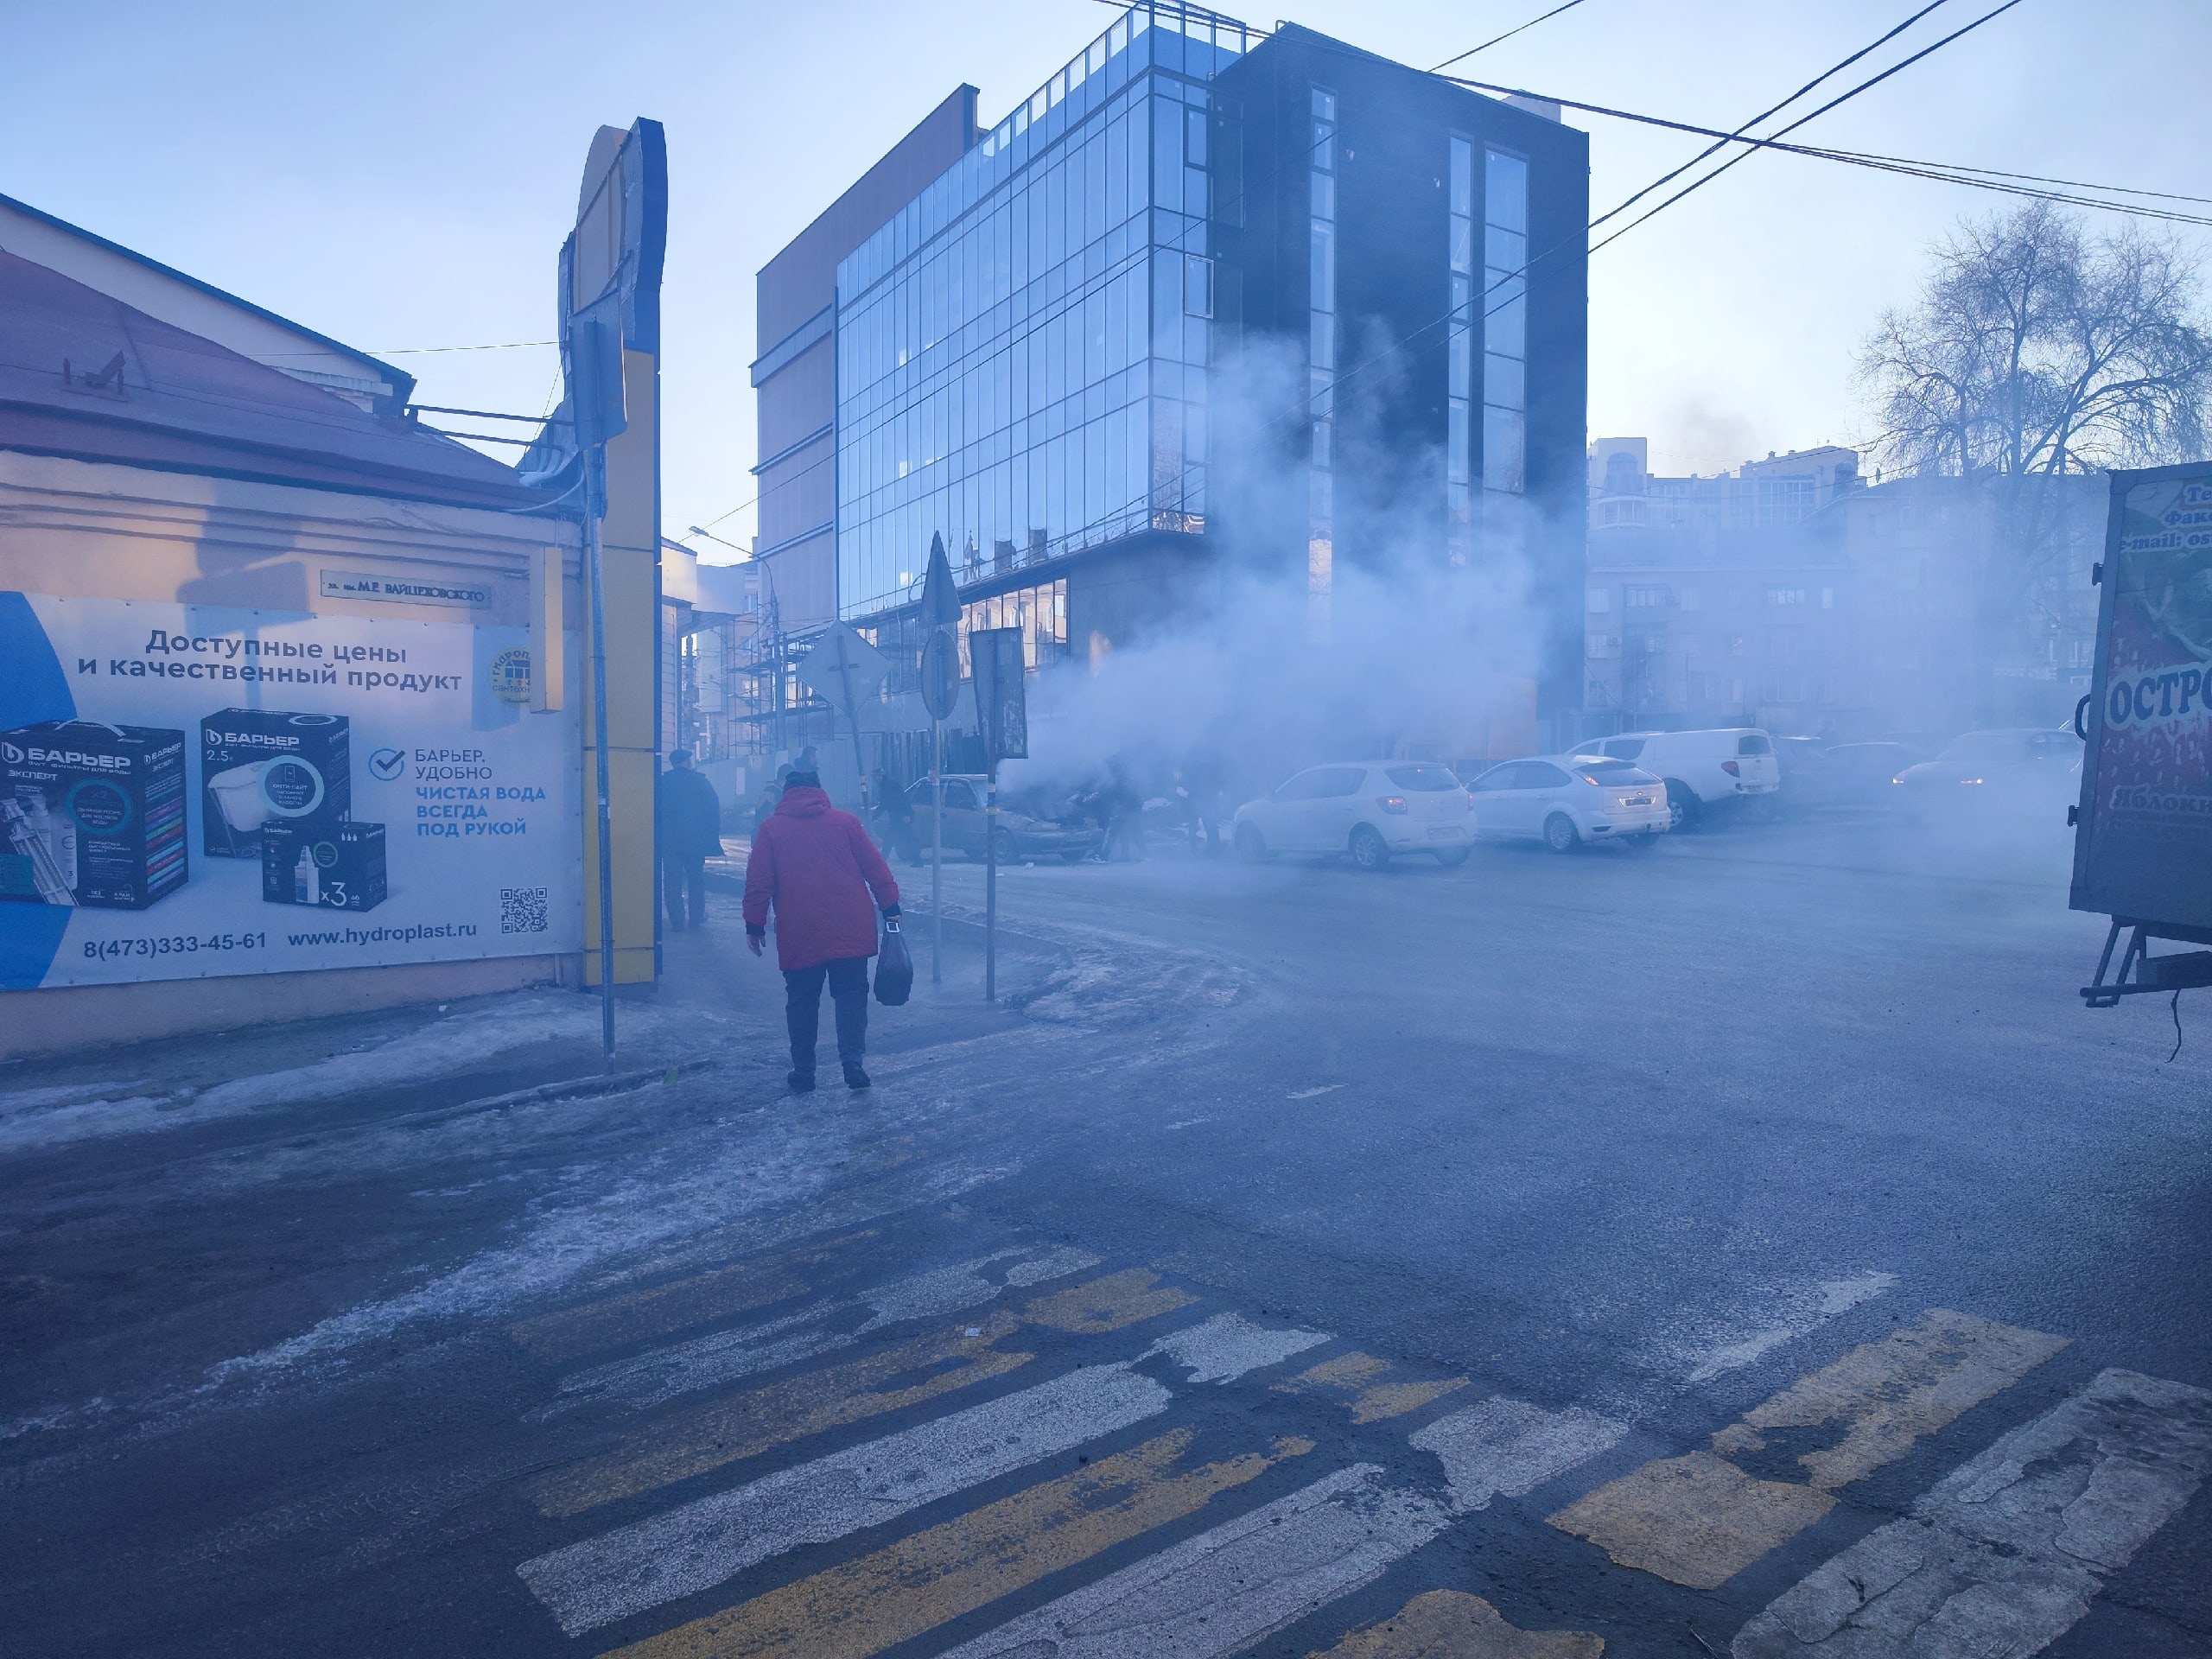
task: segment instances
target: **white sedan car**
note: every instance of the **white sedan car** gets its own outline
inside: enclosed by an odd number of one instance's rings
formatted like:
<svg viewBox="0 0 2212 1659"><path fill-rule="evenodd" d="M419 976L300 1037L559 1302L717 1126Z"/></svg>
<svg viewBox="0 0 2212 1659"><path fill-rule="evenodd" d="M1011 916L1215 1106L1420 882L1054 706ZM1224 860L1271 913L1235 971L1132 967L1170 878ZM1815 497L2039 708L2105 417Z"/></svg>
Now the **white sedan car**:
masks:
<svg viewBox="0 0 2212 1659"><path fill-rule="evenodd" d="M1239 807L1234 820L1234 842L1241 856L1255 861L1278 852L1349 855L1361 869L1380 870L1395 854L1424 853L1449 868L1466 861L1474 834L1468 793L1450 768L1433 762L1381 761L1315 766L1294 775L1269 795Z"/></svg>
<svg viewBox="0 0 2212 1659"><path fill-rule="evenodd" d="M1555 852L1567 852L1586 842L1615 841L1633 848L1649 848L1669 828L1671 818L1667 788L1655 775L1626 760L1589 755L1563 755L1507 761L1478 776L1468 787L1484 837L1540 839Z"/></svg>

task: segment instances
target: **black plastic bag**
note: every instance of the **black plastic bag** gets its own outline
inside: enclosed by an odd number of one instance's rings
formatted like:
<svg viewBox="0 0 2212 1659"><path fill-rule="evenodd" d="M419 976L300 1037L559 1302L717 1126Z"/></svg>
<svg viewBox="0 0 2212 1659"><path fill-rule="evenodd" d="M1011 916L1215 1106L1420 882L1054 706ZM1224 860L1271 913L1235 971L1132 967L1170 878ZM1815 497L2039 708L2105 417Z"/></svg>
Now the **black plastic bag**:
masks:
<svg viewBox="0 0 2212 1659"><path fill-rule="evenodd" d="M908 1001L913 983L913 964L898 920L884 918L876 963L874 991L876 1000L887 1006L902 1006Z"/></svg>

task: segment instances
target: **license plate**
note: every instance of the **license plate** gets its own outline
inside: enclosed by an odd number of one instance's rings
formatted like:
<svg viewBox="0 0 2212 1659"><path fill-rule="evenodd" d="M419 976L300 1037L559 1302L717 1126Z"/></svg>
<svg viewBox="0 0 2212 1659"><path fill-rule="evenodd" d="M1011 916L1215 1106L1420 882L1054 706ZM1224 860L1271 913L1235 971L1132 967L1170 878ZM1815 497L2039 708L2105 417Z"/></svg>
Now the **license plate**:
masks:
<svg viewBox="0 0 2212 1659"><path fill-rule="evenodd" d="M1652 804L1651 798L1646 794L1624 798L1621 804L1625 806L1637 807L1649 806Z"/></svg>
<svg viewBox="0 0 2212 1659"><path fill-rule="evenodd" d="M1431 829L1427 833L1430 839L1446 840L1458 838L1459 832L1450 829Z"/></svg>

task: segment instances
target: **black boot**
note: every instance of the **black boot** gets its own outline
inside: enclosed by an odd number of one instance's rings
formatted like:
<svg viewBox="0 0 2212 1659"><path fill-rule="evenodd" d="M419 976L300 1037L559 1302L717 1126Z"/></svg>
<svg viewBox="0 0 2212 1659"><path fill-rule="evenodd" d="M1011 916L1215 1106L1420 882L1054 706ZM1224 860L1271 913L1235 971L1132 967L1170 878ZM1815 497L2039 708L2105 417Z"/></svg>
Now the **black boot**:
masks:
<svg viewBox="0 0 2212 1659"><path fill-rule="evenodd" d="M816 1074L810 1071L804 1071L794 1070L787 1074L787 1084L791 1092L801 1094L812 1091L816 1086Z"/></svg>
<svg viewBox="0 0 2212 1659"><path fill-rule="evenodd" d="M859 1063L854 1062L843 1065L843 1076L849 1088L854 1090L866 1090L871 1087L872 1080Z"/></svg>

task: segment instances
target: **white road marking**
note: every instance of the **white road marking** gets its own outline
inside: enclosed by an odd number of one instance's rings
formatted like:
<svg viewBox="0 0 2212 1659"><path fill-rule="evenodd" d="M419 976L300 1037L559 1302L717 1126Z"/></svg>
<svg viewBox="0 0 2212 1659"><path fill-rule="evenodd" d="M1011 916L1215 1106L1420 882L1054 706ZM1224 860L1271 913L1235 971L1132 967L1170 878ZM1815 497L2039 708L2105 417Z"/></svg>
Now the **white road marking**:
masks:
<svg viewBox="0 0 2212 1659"><path fill-rule="evenodd" d="M1772 1351L1893 1287L1898 1281L1894 1274L1868 1271L1840 1278L1784 1285L1761 1293L1745 1315L1728 1324L1708 1323L1677 1334L1661 1348L1662 1369L1680 1375L1684 1385L1694 1387L1754 1363Z"/></svg>
<svg viewBox="0 0 2212 1659"><path fill-rule="evenodd" d="M2212 1392L2119 1370L2106 1370L2082 1392L2007 1434L1929 1491L1907 1517L1879 1528L1815 1570L1752 1619L1734 1640L1733 1659L1775 1659L1813 1654L1837 1659L1885 1659L1909 1655L2001 1655L2018 1659L2039 1651L2080 1620L2109 1573L2188 1503L2212 1467Z"/></svg>
<svg viewBox="0 0 2212 1659"><path fill-rule="evenodd" d="M1187 1370L1187 1382L1193 1383L1224 1383L1332 1339L1328 1334L1300 1329L1275 1330L1260 1326L1231 1312L1216 1315L1197 1325L1161 1338L1141 1357L1166 1354Z"/></svg>
<svg viewBox="0 0 2212 1659"><path fill-rule="evenodd" d="M1166 1387L1132 1370L1127 1362L1078 1370L1057 1379L771 1475L534 1559L516 1570L571 1636L721 1583L747 1567L801 1545L833 1541L1163 1412L1173 1398Z"/></svg>
<svg viewBox="0 0 2212 1659"><path fill-rule="evenodd" d="M823 1323L841 1305L825 1304L741 1330L713 1332L642 1355L596 1366L562 1379L559 1400L530 1417L541 1421L590 1402L617 1397L633 1408L647 1408L687 1392L722 1385L762 1371L854 1345L856 1338Z"/></svg>
<svg viewBox="0 0 2212 1659"><path fill-rule="evenodd" d="M1007 1269L1003 1287L982 1277L978 1270L993 1262L1027 1253L1026 1246L886 1284L852 1300L824 1302L800 1312L736 1331L716 1332L579 1372L562 1380L558 1402L532 1414L528 1421L544 1421L588 1402L615 1397L635 1408L648 1408L680 1395L726 1384L752 1375L854 1345L856 1334L835 1328L831 1320L858 1306L868 1306L874 1314L857 1332L862 1335L888 1323L960 1312L994 1300L1007 1287L1025 1287L1097 1265L1098 1258L1072 1248L1057 1247Z"/></svg>
<svg viewBox="0 0 2212 1659"><path fill-rule="evenodd" d="M1334 1083L1291 1093L1286 1097L1293 1101L1301 1101L1317 1097L1343 1088L1349 1085L1344 1083Z"/></svg>
<svg viewBox="0 0 2212 1659"><path fill-rule="evenodd" d="M1033 1259L1019 1262L1007 1270L1006 1278L1008 1286L1025 1287L1098 1266L1102 1258L1069 1246L1056 1246Z"/></svg>
<svg viewBox="0 0 2212 1659"><path fill-rule="evenodd" d="M1552 1410L1499 1395L1436 1420L1410 1437L1413 1447L1434 1452L1443 1463L1455 1512L1463 1514L1485 1508L1495 1496L1519 1497L1617 1444L1626 1433L1626 1425L1577 1407Z"/></svg>
<svg viewBox="0 0 2212 1659"><path fill-rule="evenodd" d="M1379 1577L1389 1567L1446 1529L1450 1513L1433 1499L1383 1486L1378 1465L1363 1463L1079 1589L947 1653L945 1659L1217 1659L1240 1650Z"/></svg>

